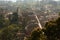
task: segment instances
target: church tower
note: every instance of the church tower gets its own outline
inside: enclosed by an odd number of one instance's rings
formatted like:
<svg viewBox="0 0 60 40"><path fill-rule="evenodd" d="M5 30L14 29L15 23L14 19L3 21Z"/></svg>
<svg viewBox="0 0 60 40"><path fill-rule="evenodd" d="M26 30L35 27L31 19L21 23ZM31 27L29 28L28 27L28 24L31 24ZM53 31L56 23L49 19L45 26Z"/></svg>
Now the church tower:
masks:
<svg viewBox="0 0 60 40"><path fill-rule="evenodd" d="M21 7L17 7L17 9L18 17L22 16L22 12L20 8Z"/></svg>

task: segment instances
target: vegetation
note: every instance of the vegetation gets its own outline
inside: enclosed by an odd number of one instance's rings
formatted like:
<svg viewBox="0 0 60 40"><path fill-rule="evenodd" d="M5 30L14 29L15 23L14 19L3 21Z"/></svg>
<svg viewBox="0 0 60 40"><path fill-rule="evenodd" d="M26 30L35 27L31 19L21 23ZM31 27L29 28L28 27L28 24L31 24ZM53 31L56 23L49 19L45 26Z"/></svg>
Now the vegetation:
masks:
<svg viewBox="0 0 60 40"><path fill-rule="evenodd" d="M0 34L0 40L12 40L16 38L17 30L18 32L19 28L17 25L11 24L13 25L9 25L8 27L3 28L3 30L0 30L1 31Z"/></svg>
<svg viewBox="0 0 60 40"><path fill-rule="evenodd" d="M45 36L43 31L40 29L36 29L38 30L34 30L31 35L31 39L29 40L46 40L46 36Z"/></svg>
<svg viewBox="0 0 60 40"><path fill-rule="evenodd" d="M0 18L0 40L15 40L16 38L17 33L21 28L21 27L18 23L18 16L16 12L11 15L9 15L9 19L5 19L3 15L1 13ZM12 19L11 20L11 18L12 18Z"/></svg>
<svg viewBox="0 0 60 40"><path fill-rule="evenodd" d="M18 16L17 12L14 12L11 16L11 13L9 16L10 24L18 24Z"/></svg>
<svg viewBox="0 0 60 40"><path fill-rule="evenodd" d="M5 21L4 18L2 14L0 14L0 28L4 27L5 23L4 25Z"/></svg>
<svg viewBox="0 0 60 40"><path fill-rule="evenodd" d="M60 40L60 31L59 33L60 27L60 20L59 22L60 18L60 16L57 20L53 21L49 21L46 25L46 30L44 31L46 36L47 36L47 39L50 40Z"/></svg>
<svg viewBox="0 0 60 40"><path fill-rule="evenodd" d="M19 31L21 31L19 30L23 28L24 29L26 25L26 24L29 19L28 20L26 16L26 20L25 17L23 21L22 19L22 24L21 25L17 23L19 22L18 19L18 14L17 13L13 13L12 16L11 14L8 20L3 17L5 16L1 15L0 16L0 40L17 40L17 36L16 36L18 32ZM37 30L32 31L32 32L29 38L26 39L31 40L60 40L60 16L58 19L50 21L45 24L45 28L47 29L42 29L42 30L38 28ZM11 20L11 18L12 18L12 19ZM19 40L19 39L18 38L18 40Z"/></svg>
<svg viewBox="0 0 60 40"><path fill-rule="evenodd" d="M50 21L45 24L45 28L47 29L42 29L40 32L38 29L32 32L31 36L31 40L60 40L60 16L58 19ZM43 35L43 36L42 37L42 35Z"/></svg>

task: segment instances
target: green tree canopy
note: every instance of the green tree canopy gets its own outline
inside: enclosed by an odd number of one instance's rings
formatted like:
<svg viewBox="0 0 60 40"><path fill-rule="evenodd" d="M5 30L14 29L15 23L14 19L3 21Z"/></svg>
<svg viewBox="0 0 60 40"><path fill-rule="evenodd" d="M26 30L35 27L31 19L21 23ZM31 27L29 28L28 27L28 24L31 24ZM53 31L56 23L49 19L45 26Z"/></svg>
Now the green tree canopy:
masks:
<svg viewBox="0 0 60 40"><path fill-rule="evenodd" d="M1 30L0 31L0 40L12 40L16 39L16 33L19 32L17 31L21 29L15 24L11 24L13 25L9 25L9 26L4 28Z"/></svg>
<svg viewBox="0 0 60 40"><path fill-rule="evenodd" d="M48 40L60 40L60 17L54 21L50 21L46 23L45 28L46 26L45 35L46 35Z"/></svg>

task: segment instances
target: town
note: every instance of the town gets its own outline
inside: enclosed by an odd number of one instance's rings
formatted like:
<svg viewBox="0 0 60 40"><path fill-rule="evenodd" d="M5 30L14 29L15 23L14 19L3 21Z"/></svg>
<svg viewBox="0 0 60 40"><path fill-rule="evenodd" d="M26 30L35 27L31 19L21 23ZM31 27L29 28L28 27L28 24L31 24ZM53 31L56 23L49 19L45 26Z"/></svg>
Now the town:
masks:
<svg viewBox="0 0 60 40"><path fill-rule="evenodd" d="M12 38L6 38L2 36L2 38L1 38L1 33L2 31L0 31L0 40L27 40L27 38L30 38L31 35L31 33L33 30L38 28L42 29L42 28L44 29L45 27L44 27L46 25L47 22L51 21L51 20L56 20L59 17L59 12L60 12L60 1L54 1L54 0L16 0L16 1L4 1L4 0L2 0L0 1L0 28L2 30L6 29L6 28L9 29L9 30L6 31L8 35L7 36L9 35L9 32L11 33L11 32L14 33L14 34L11 35L15 35L15 37L14 36ZM15 31L15 32L12 32ZM3 22L5 22L3 23ZM8 32L8 31L10 31ZM3 35L3 34L2 35ZM3 38L3 39L2 38ZM5 39L4 38L5 38Z"/></svg>

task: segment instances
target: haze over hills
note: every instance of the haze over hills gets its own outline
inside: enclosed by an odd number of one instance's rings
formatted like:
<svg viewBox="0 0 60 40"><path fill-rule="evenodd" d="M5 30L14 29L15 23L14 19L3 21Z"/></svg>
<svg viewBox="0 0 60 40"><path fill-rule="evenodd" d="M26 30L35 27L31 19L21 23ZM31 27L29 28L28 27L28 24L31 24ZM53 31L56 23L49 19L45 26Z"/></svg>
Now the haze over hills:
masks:
<svg viewBox="0 0 60 40"><path fill-rule="evenodd" d="M38 1L32 0L23 0L25 1L20 0L16 0L16 2L12 2L15 0L11 1L7 0L8 1L4 0L1 0L3 1L0 0L0 4L2 6L17 6L21 5L25 6L25 4L28 8L29 5L34 7L34 4L36 6L40 6L41 8L41 5L50 4L56 5L54 7L57 5L60 5L60 1L47 0Z"/></svg>
<svg viewBox="0 0 60 40"><path fill-rule="evenodd" d="M48 10L57 11L59 12L60 8L60 1L47 0L41 0L43 1L39 0L41 1L35 0L16 0L16 2L12 2L15 0L11 1L12 0L8 1L10 0L0 0L0 8L7 9L11 11L16 11L18 6L19 7L22 9L30 8L34 8L38 10L42 10L40 11L44 10Z"/></svg>
<svg viewBox="0 0 60 40"><path fill-rule="evenodd" d="M25 10L26 12L28 8L28 11L32 11L33 8L35 12L36 10L36 14L39 15L39 14L44 16L49 15L47 14L44 15L44 13L48 12L47 11L51 13L49 13L50 15L53 14L58 14L56 13L60 12L60 1L47 0L38 1L36 0L23 0L25 1L20 0L16 0L16 2L8 1L2 1L4 0L0 1L0 8L5 9L3 10L8 10L14 12L16 11L19 6L20 11L21 10ZM40 13L40 11L41 11L41 12Z"/></svg>

